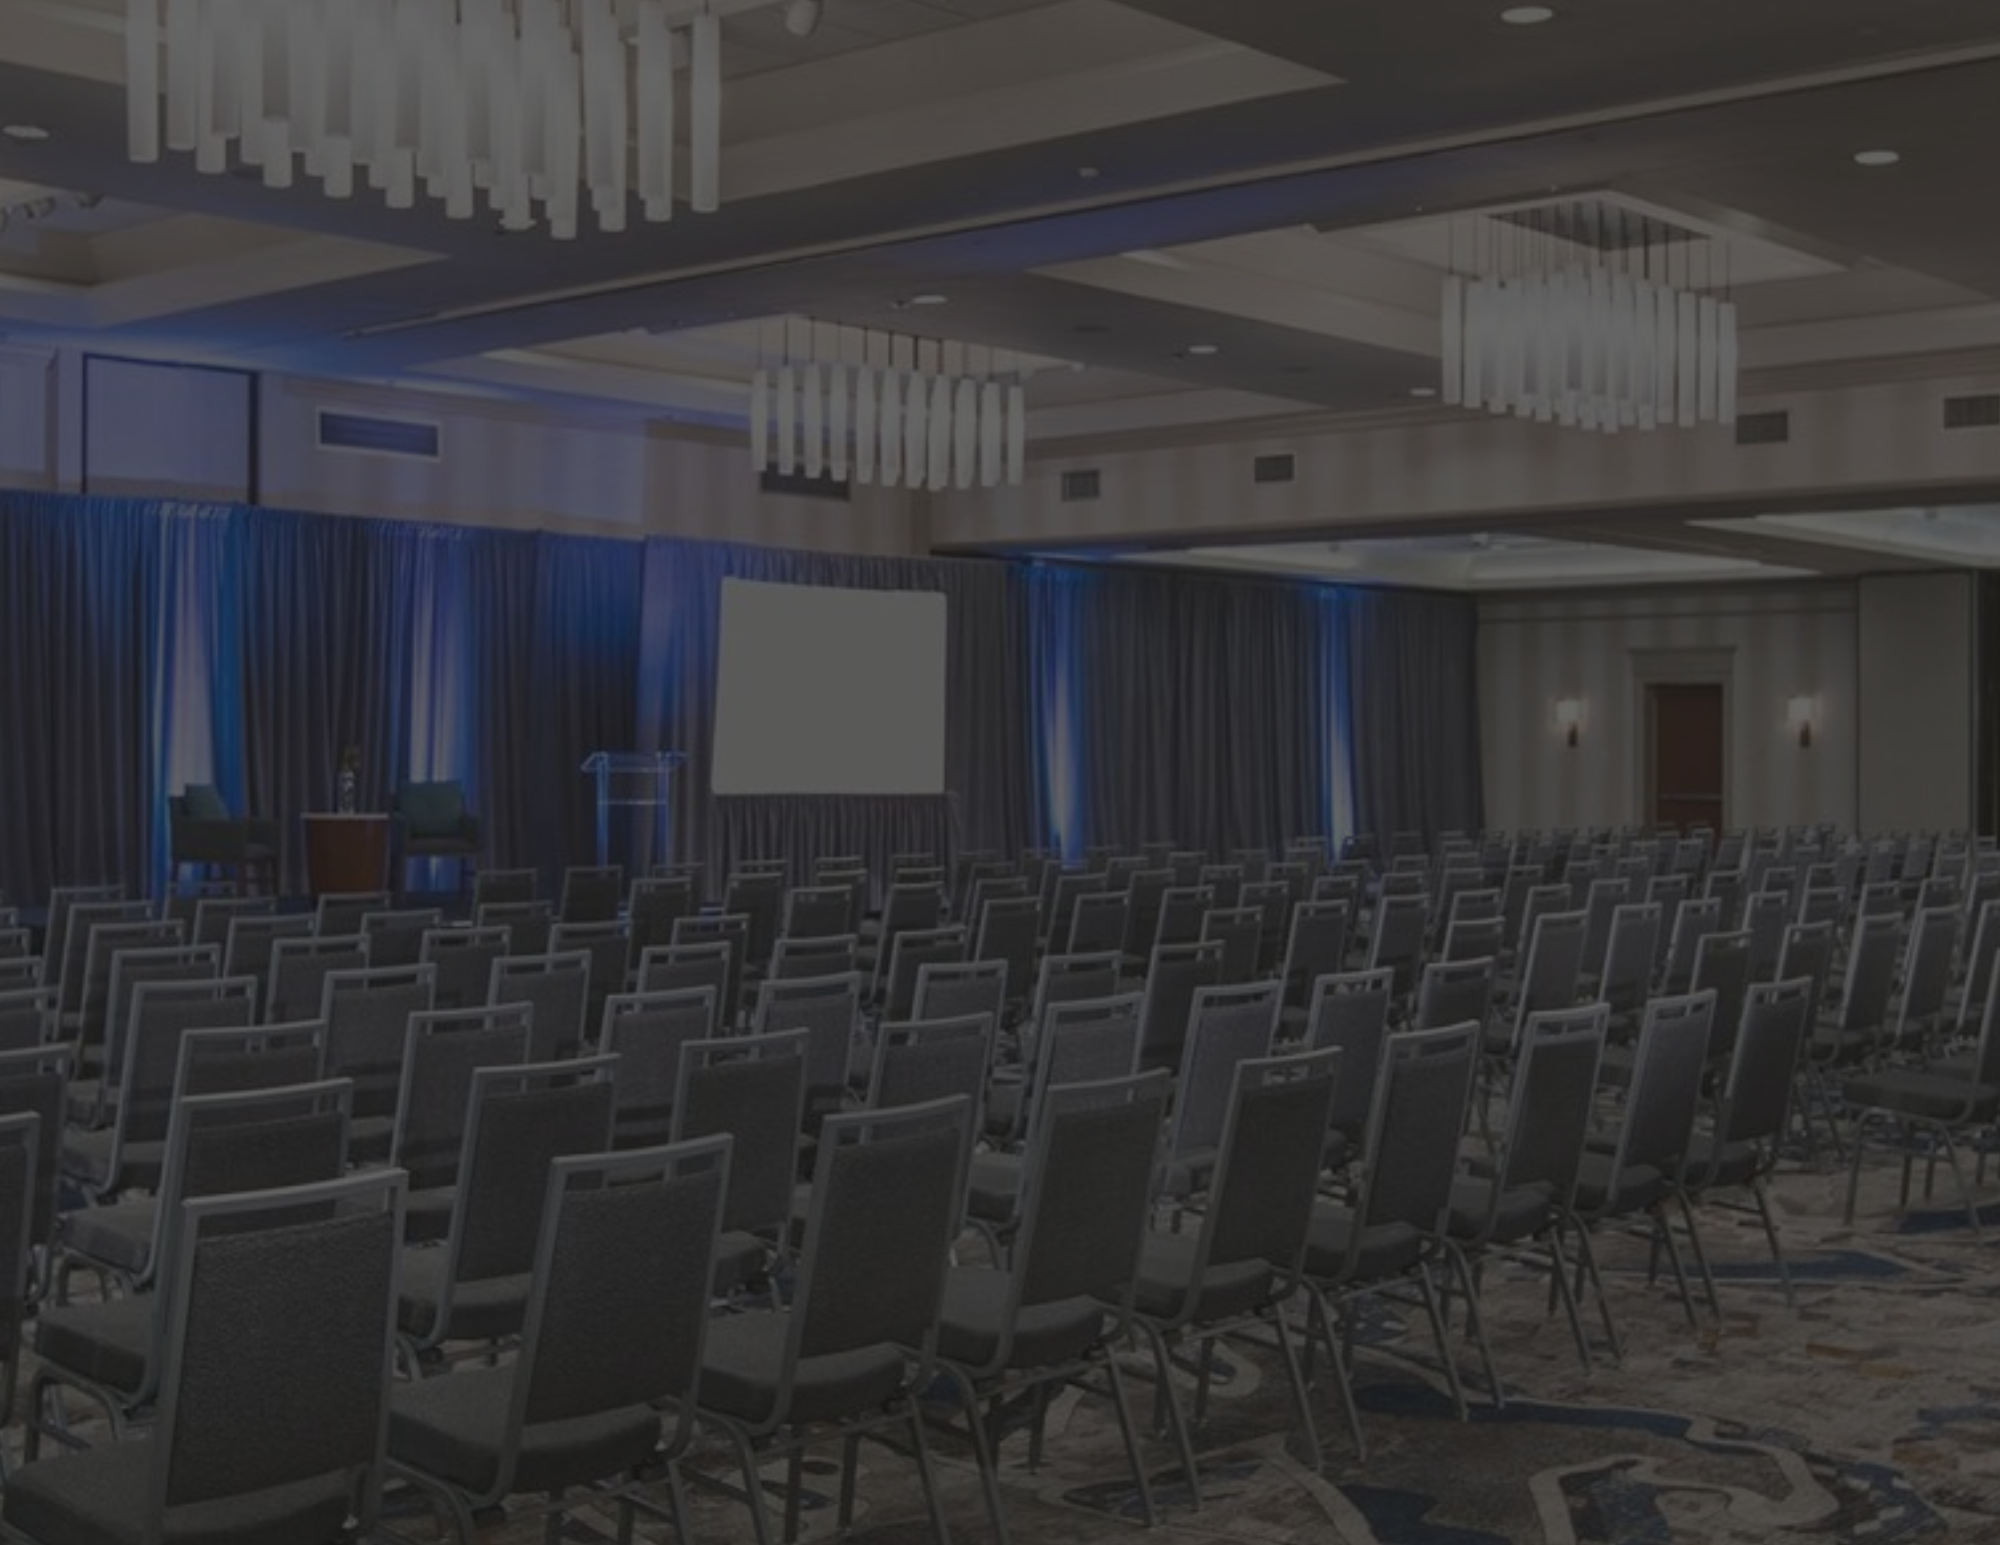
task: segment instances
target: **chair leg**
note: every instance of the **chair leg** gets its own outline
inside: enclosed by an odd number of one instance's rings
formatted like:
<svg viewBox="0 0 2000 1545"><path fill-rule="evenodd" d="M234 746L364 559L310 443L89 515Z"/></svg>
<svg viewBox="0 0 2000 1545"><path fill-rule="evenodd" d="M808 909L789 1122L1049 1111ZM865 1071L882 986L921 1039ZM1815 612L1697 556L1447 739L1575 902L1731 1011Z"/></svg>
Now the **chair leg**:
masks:
<svg viewBox="0 0 2000 1545"><path fill-rule="evenodd" d="M1719 1322L1722 1318L1716 1286L1699 1231L1692 1201L1686 1193L1676 1190L1675 1197L1679 1204L1692 1253L1712 1317Z"/></svg>
<svg viewBox="0 0 2000 1545"><path fill-rule="evenodd" d="M1592 1359L1576 1298L1569 1279L1569 1268L1561 1242L1563 1225L1559 1219L1549 1231L1551 1297L1559 1297L1567 1318L1582 1367L1587 1371L1592 1366Z"/></svg>
<svg viewBox="0 0 2000 1545"><path fill-rule="evenodd" d="M932 1538L939 1545L949 1545L949 1530L938 1492L934 1467L928 1446L925 1424L918 1400L913 1393L909 1398L909 1417L912 1433L915 1459L932 1526ZM1002 1535L1000 1545L1005 1545Z"/></svg>
<svg viewBox="0 0 2000 1545"><path fill-rule="evenodd" d="M980 1401L970 1382L959 1368L947 1365L947 1372L959 1394L965 1413L989 1518L997 1545L1008 1545L1009 1538L997 1476L997 1458L992 1437L980 1408Z"/></svg>
<svg viewBox="0 0 2000 1545"><path fill-rule="evenodd" d="M1317 1474L1322 1464L1320 1442L1299 1357L1281 1308L1274 1308L1270 1317L1284 1362L1294 1406L1295 1435L1298 1445L1297 1457Z"/></svg>
<svg viewBox="0 0 2000 1545"><path fill-rule="evenodd" d="M1467 1306L1467 1333L1478 1349L1494 1408L1504 1408L1505 1399L1493 1357L1480 1306L1478 1286L1475 1280L1471 1264L1456 1242L1447 1239L1445 1249L1449 1268L1461 1286Z"/></svg>
<svg viewBox="0 0 2000 1545"><path fill-rule="evenodd" d="M1325 1339L1337 1388L1355 1446L1357 1459L1364 1464L1368 1458L1367 1449L1347 1360L1343 1357L1337 1316L1329 1298L1317 1285L1309 1284L1308 1318L1306 1327L1307 1345L1309 1352L1315 1317Z"/></svg>
<svg viewBox="0 0 2000 1545"><path fill-rule="evenodd" d="M1860 1172L1866 1140L1868 1123L1875 1112L1864 1110L1856 1113L1852 1139L1852 1149L1842 1217L1844 1224L1851 1226L1854 1220Z"/></svg>
<svg viewBox="0 0 2000 1545"><path fill-rule="evenodd" d="M1198 1511L1202 1505L1199 1476L1189 1432L1177 1393L1173 1388L1171 1374L1172 1361L1165 1339L1159 1330L1149 1323L1141 1324L1153 1352L1156 1374L1156 1400L1164 1409L1172 1437L1179 1455L1193 1508Z"/></svg>
<svg viewBox="0 0 2000 1545"><path fill-rule="evenodd" d="M1431 1262L1425 1261L1419 1267L1416 1278L1430 1324L1456 1414L1461 1421L1469 1419L1469 1409L1450 1347L1448 1334L1443 1319L1436 1286L1431 1277Z"/></svg>
<svg viewBox="0 0 2000 1545"><path fill-rule="evenodd" d="M1107 1352L1104 1364L1114 1407L1139 1500L1143 1523L1148 1528L1154 1527L1156 1519L1149 1480L1139 1446L1137 1429L1130 1408L1129 1393L1114 1353Z"/></svg>
<svg viewBox="0 0 2000 1545"><path fill-rule="evenodd" d="M754 1448L747 1434L733 1423L722 1423L736 1449L743 1478L746 1501L750 1511L757 1545L773 1545L768 1505L764 1497Z"/></svg>
<svg viewBox="0 0 2000 1545"><path fill-rule="evenodd" d="M1796 1310L1797 1302L1794 1286L1769 1204L1768 1195L1761 1176L1754 1176L1746 1183L1752 1195L1782 1287L1788 1305Z"/></svg>

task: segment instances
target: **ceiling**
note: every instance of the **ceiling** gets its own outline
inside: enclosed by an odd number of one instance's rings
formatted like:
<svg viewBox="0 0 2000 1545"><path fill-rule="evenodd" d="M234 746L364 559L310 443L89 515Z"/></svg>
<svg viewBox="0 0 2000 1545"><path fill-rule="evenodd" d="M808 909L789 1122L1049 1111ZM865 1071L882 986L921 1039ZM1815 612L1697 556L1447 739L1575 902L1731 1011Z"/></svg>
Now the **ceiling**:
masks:
<svg viewBox="0 0 2000 1545"><path fill-rule="evenodd" d="M2000 119L2000 9L1989 0L1561 0L1538 26L1502 20L1503 0L1404 0L1369 7L1280 0L827 0L816 32L794 36L778 3L724 6L722 208L565 241L359 194L330 201L307 179L273 190L249 167L203 176L180 154L143 166L125 157L123 0L0 0L0 124L39 136L0 135L0 336L299 373L536 396L636 420L714 427L743 422L752 368L786 317L991 347L1031 357L1029 434L1037 451L1255 432L1261 426L1462 417L1426 395L1439 382L1439 283L1475 212L1584 198L1698 232L1741 308L1743 392L1989 368L2000 356L2000 206L1974 170ZM1343 531L1336 542L1239 530L1199 545L1131 542L1101 556L1482 588L1852 572L1901 564L2000 563L1993 508L1977 506L1603 522L1522 517L1497 530ZM1894 166L1856 164L1871 149L1895 150Z"/></svg>

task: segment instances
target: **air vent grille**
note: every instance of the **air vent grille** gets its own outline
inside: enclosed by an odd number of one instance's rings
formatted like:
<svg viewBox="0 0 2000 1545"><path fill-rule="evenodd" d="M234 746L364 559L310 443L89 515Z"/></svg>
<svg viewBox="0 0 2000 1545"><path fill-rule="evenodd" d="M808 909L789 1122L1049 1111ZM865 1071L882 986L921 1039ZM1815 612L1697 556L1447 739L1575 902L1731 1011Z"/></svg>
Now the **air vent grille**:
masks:
<svg viewBox="0 0 2000 1545"><path fill-rule="evenodd" d="M346 450L436 460L440 456L441 432L438 423L386 418L321 409L317 416L317 443L323 449Z"/></svg>
<svg viewBox="0 0 2000 1545"><path fill-rule="evenodd" d="M760 474L760 486L763 492L798 496L838 502L851 502L851 482L846 479L837 479L827 476L809 476L799 473L784 473L767 469Z"/></svg>
<svg viewBox="0 0 2000 1545"><path fill-rule="evenodd" d="M1257 456L1253 462L1253 482L1257 484L1280 484L1295 481L1295 457L1290 453Z"/></svg>
<svg viewBox="0 0 2000 1545"><path fill-rule="evenodd" d="M1079 502L1097 500L1101 495L1101 472L1097 469L1082 469L1062 472L1060 484L1060 498L1062 502Z"/></svg>
<svg viewBox="0 0 2000 1545"><path fill-rule="evenodd" d="M1949 430L2000 426L2000 393L1946 397L1943 402L1943 427Z"/></svg>
<svg viewBox="0 0 2000 1545"><path fill-rule="evenodd" d="M1784 410L1743 414L1736 421L1736 444L1741 445L1762 445L1786 443L1790 438L1789 412Z"/></svg>

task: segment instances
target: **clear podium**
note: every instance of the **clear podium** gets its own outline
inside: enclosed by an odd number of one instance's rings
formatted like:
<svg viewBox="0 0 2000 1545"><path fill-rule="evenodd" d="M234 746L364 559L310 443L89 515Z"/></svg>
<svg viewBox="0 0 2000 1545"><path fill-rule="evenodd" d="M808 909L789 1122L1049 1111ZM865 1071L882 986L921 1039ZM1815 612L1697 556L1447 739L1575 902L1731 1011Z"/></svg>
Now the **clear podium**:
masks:
<svg viewBox="0 0 2000 1545"><path fill-rule="evenodd" d="M595 793L596 865L622 864L628 877L643 877L652 865L672 862L671 781L673 773L686 759L681 752L597 751L585 759L580 769L593 776Z"/></svg>

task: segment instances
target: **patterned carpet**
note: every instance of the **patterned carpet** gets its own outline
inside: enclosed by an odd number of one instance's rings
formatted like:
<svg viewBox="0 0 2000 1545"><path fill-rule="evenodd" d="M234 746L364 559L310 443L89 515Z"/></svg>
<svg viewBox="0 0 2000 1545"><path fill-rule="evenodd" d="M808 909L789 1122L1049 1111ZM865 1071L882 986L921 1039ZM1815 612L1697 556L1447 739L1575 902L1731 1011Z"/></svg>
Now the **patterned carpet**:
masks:
<svg viewBox="0 0 2000 1545"><path fill-rule="evenodd" d="M1352 1541L1352 1545L1658 1545L1663 1542L1895 1545L1905 1541L2000 1541L2000 1201L1985 1210L1985 1239L1974 1238L1943 1174L1935 1198L1900 1216L1893 1160L1870 1157L1854 1228L1839 1223L1844 1176L1793 1166L1775 1188L1799 1305L1787 1307L1754 1219L1709 1207L1703 1221L1725 1316L1690 1329L1670 1285L1647 1286L1645 1244L1613 1237L1602 1250L1626 1357L1580 1368L1562 1317L1545 1318L1541 1281L1503 1267L1488 1279L1489 1326L1508 1401L1499 1411L1484 1400L1470 1345L1458 1344L1473 1400L1470 1420L1455 1421L1424 1335L1406 1336L1400 1310L1376 1313L1365 1327L1357 1377L1370 1455L1362 1464L1328 1385L1316 1390L1322 1461L1316 1474L1287 1452L1288 1407L1275 1352L1232 1344L1200 1444L1206 1507L1192 1512L1178 1488L1166 1442L1148 1442L1163 1518L1150 1537L1140 1530L1114 1421L1102 1400L1065 1394L1052 1413L1046 1465L1031 1474L1018 1437L1003 1453L1013 1537L1037 1545L1149 1538L1164 1544ZM874 1445L863 1447L856 1538L865 1545L912 1545L932 1538L906 1458ZM953 1537L991 1539L966 1447L945 1434L936 1443ZM742 1503L697 1485L694 1535L709 1542L752 1538ZM821 1540L833 1532L836 1448L815 1455L803 1536ZM539 1521L490 1519L481 1540L504 1545L540 1538ZM610 1520L585 1513L566 1528L579 1543L613 1538ZM694 1467L730 1479L725 1453L705 1449ZM641 1522L642 1537L669 1539L665 1525Z"/></svg>

